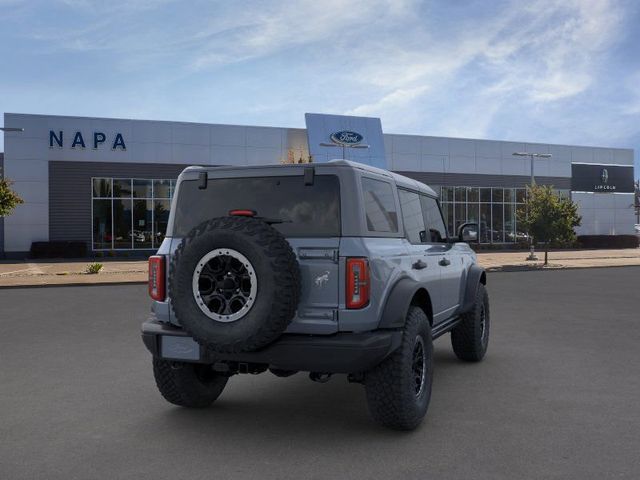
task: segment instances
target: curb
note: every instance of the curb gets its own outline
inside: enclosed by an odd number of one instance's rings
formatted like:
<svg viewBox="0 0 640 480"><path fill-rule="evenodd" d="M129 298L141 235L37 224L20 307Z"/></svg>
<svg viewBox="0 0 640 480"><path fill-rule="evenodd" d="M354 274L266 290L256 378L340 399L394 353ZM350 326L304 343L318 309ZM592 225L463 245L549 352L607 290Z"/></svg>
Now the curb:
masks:
<svg viewBox="0 0 640 480"><path fill-rule="evenodd" d="M503 272L508 273L515 272L538 271L547 271L570 270L596 269L607 268L640 268L640 265L605 265L583 266L549 266L545 267L541 266L537 267L522 265L524 266L513 265L515 266L486 267L484 271L493 273L496 272Z"/></svg>

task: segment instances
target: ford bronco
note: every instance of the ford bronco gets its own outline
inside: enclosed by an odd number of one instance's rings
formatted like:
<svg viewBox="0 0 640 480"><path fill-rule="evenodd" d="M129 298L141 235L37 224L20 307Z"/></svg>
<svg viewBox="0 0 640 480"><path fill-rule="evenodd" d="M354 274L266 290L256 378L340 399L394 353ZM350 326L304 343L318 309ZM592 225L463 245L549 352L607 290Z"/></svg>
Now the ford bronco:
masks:
<svg viewBox="0 0 640 480"><path fill-rule="evenodd" d="M489 336L489 306L485 275L468 243L478 239L478 224L463 224L453 239L447 232L436 193L430 187L407 177L349 161L337 160L321 164L236 167L188 167L178 178L165 239L157 253L149 259L149 293L153 300L151 318L142 324L142 340L153 356L153 370L158 388L167 401L185 407L209 407L221 393L230 377L236 374L270 372L282 378L305 370L313 380L324 382L333 374L347 374L349 381L364 384L369 411L375 420L390 428L409 430L418 426L428 409L432 386L434 340L449 331L454 352L460 360L477 362L486 354Z"/></svg>

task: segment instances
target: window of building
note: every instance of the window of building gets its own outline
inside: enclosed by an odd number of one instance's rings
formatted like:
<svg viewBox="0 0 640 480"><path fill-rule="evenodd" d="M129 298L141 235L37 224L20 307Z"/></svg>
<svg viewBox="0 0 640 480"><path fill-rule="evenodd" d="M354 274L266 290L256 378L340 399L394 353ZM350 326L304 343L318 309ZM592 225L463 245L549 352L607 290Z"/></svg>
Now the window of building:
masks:
<svg viewBox="0 0 640 480"><path fill-rule="evenodd" d="M424 218L421 205L420 197L417 193L401 189L398 190L400 200L402 217L406 234L409 241L414 244L424 243L426 240L426 231Z"/></svg>
<svg viewBox="0 0 640 480"><path fill-rule="evenodd" d="M395 202L392 187L390 183L384 181L367 178L362 178L363 195L364 199L367 227L369 231L374 232L393 233L398 232L398 223Z"/></svg>
<svg viewBox="0 0 640 480"><path fill-rule="evenodd" d="M174 184L174 180L168 179L97 178L92 178L92 249L97 250L105 250L158 249L165 236Z"/></svg>
<svg viewBox="0 0 640 480"><path fill-rule="evenodd" d="M526 240L526 235L519 230L517 222L517 211L526 202L526 189L522 188L448 187L442 186L441 193L442 210L448 230L454 236L460 225L469 222L479 223L480 243L506 243Z"/></svg>

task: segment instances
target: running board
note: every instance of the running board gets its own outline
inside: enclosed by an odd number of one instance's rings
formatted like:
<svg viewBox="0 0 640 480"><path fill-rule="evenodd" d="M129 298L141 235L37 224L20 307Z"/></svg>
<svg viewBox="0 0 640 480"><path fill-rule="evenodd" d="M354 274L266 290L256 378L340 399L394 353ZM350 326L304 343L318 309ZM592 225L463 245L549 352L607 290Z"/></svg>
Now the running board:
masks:
<svg viewBox="0 0 640 480"><path fill-rule="evenodd" d="M448 332L456 326L461 320L460 316L456 316L441 322L432 328L432 339L436 340L435 339Z"/></svg>

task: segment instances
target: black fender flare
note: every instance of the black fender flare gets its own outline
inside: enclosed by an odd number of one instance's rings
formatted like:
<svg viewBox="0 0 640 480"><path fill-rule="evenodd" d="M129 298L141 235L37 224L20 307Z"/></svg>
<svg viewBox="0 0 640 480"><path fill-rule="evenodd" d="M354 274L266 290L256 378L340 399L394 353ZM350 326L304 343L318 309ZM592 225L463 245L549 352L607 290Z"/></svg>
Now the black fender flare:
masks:
<svg viewBox="0 0 640 480"><path fill-rule="evenodd" d="M469 269L467 273L466 284L463 301L458 312L462 314L466 313L472 310L475 301L478 285L481 283L486 285L486 273L484 269L474 263Z"/></svg>
<svg viewBox="0 0 640 480"><path fill-rule="evenodd" d="M422 288L427 294L426 289L413 279L405 277L397 281L388 294L379 324L379 328L383 329L400 328L404 326L409 308L414 295ZM424 312L428 315L432 312Z"/></svg>

